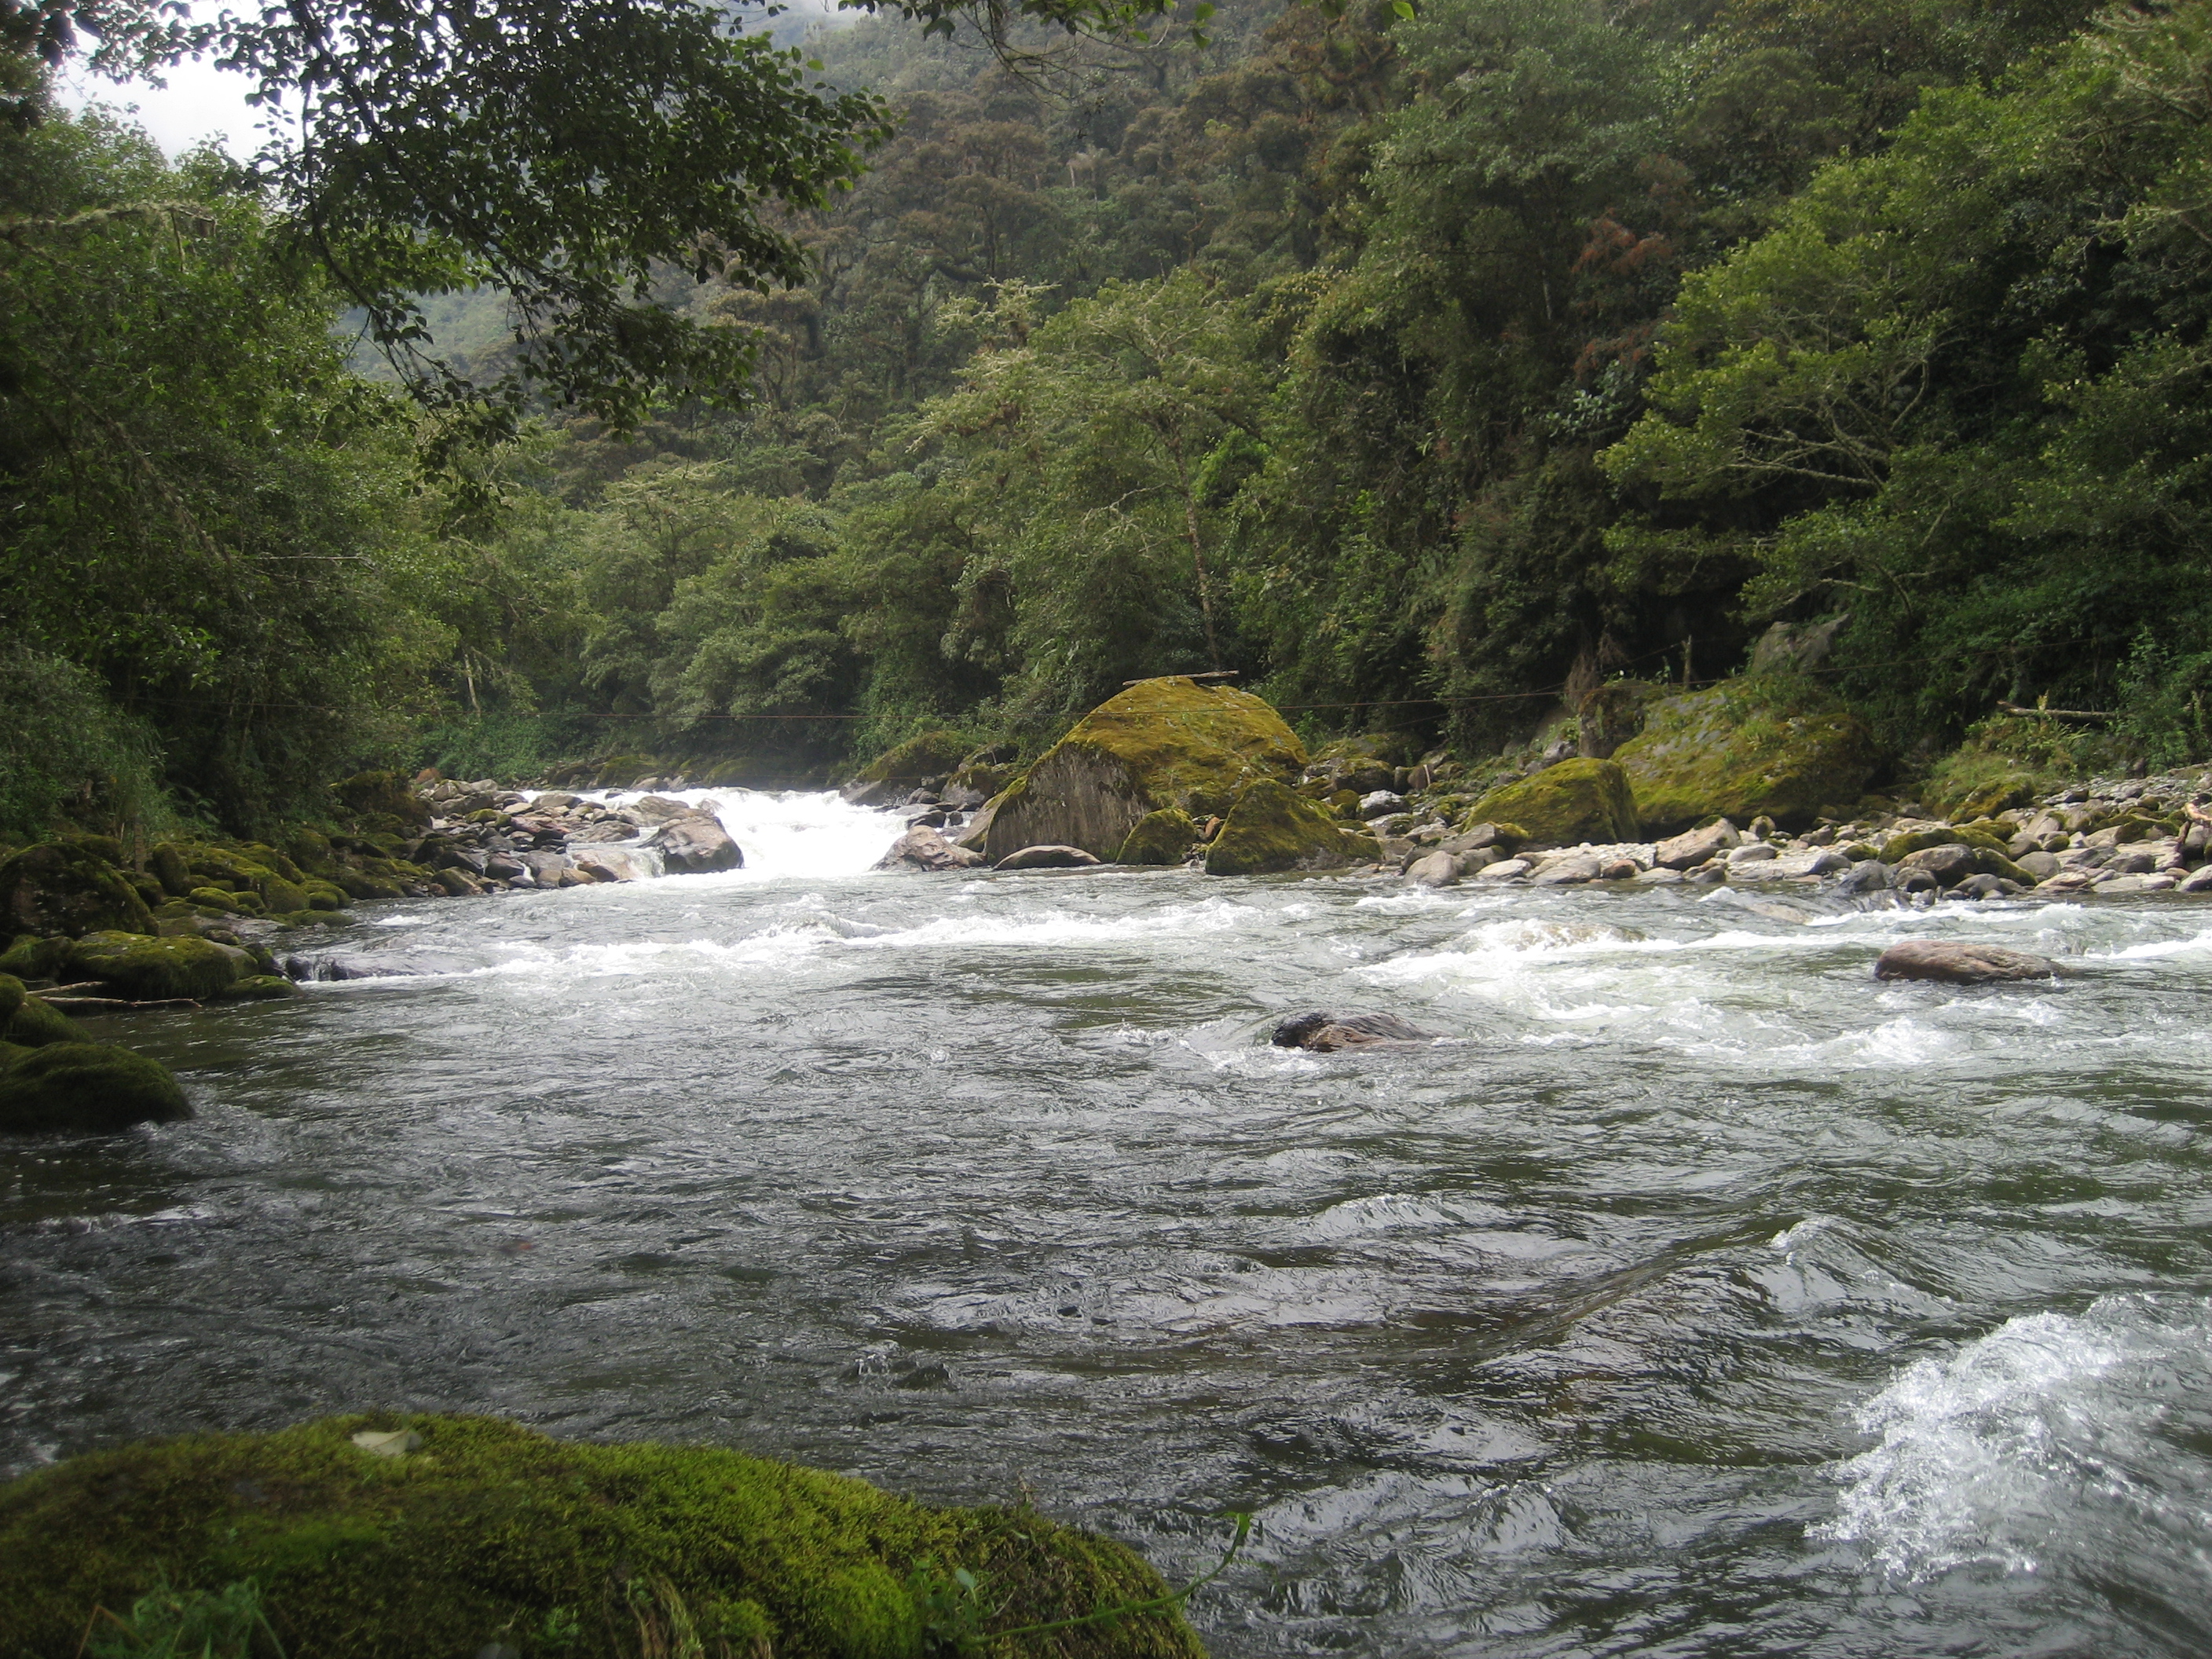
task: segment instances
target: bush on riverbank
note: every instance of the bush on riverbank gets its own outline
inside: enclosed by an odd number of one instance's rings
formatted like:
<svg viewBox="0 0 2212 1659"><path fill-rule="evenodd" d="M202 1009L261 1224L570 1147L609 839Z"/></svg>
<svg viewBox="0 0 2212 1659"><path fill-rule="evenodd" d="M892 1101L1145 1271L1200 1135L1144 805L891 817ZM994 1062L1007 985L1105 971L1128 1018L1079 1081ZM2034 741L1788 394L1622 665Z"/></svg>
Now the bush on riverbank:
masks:
<svg viewBox="0 0 2212 1659"><path fill-rule="evenodd" d="M1054 1622L1164 1596L1158 1576L1127 1548L1018 1510L927 1508L852 1480L716 1449L568 1443L495 1419L437 1416L331 1418L269 1435L199 1435L82 1456L0 1487L0 1655L74 1653L100 1609L119 1616L157 1588L214 1593L252 1579L270 1627L288 1652L330 1659L515 1650L529 1659L671 1651L798 1659L918 1659L998 1631ZM1158 1609L1024 1636L1022 1652L1084 1659L1202 1659L1202 1650L1177 1613Z"/></svg>

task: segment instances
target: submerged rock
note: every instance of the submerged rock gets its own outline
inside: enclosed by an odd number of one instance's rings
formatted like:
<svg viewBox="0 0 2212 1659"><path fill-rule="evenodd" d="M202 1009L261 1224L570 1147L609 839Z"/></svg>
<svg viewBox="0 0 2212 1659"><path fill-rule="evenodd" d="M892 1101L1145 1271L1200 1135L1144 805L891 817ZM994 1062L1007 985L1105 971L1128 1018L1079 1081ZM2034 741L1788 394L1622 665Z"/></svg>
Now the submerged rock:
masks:
<svg viewBox="0 0 2212 1659"><path fill-rule="evenodd" d="M622 1632L648 1631L647 1650L834 1659L901 1659L933 1650L931 1617L956 1595L955 1573L988 1586L988 1616L1000 1627L1068 1626L1025 1638L1021 1651L1046 1659L1203 1659L1203 1651L1151 1568L1125 1547L1025 1511L928 1507L851 1479L714 1448L562 1442L489 1418L383 1414L324 1419L265 1435L198 1434L77 1456L0 1486L0 1622L13 1652L72 1654L99 1608L126 1609L161 1583L219 1589L252 1580L276 1650L333 1659L512 1651L516 1632L532 1632L526 1650L591 1658L640 1650ZM1088 1616L1139 1605L1109 1622ZM692 1640L659 1643L672 1626Z"/></svg>
<svg viewBox="0 0 2212 1659"><path fill-rule="evenodd" d="M1346 1048L1434 1040L1434 1034L1420 1030L1398 1016L1386 1012L1340 1014L1317 1011L1285 1019L1275 1027L1270 1039L1274 1046L1302 1048L1316 1052L1332 1052Z"/></svg>
<svg viewBox="0 0 2212 1659"><path fill-rule="evenodd" d="M427 951L375 953L338 951L307 956L295 955L284 957L282 966L286 976L295 981L318 982L389 977L410 977L466 973L481 965L459 957Z"/></svg>
<svg viewBox="0 0 2212 1659"><path fill-rule="evenodd" d="M1823 809L1856 802L1878 762L1877 746L1867 726L1826 690L1802 676L1778 673L1746 676L1704 690L1680 694L1649 704L1642 732L1618 750L1613 757L1627 775L1644 826L1655 833L1674 833L1716 813L1744 823L1765 813L1785 826L1802 825Z"/></svg>
<svg viewBox="0 0 2212 1659"><path fill-rule="evenodd" d="M1038 845L1022 848L999 860L994 867L1002 871L1085 867L1097 866L1103 861L1081 848L1064 845Z"/></svg>
<svg viewBox="0 0 2212 1659"><path fill-rule="evenodd" d="M1303 744L1272 708L1255 696L1224 685L1170 677L1139 682L1093 710L992 804L980 843L973 832L962 838L995 861L1032 844L1077 846L1101 859L1115 858L1139 820L1163 807L1179 807L1196 818L1224 811L1249 784L1295 779L1307 762Z"/></svg>
<svg viewBox="0 0 2212 1659"><path fill-rule="evenodd" d="M1469 819L1517 828L1520 840L1554 845L1612 844L1635 841L1638 834L1637 804L1623 769L1612 760L1569 759L1483 796L1467 813Z"/></svg>
<svg viewBox="0 0 2212 1659"><path fill-rule="evenodd" d="M2041 957L1996 946L1923 939L1900 941L1884 951L1875 964L1875 977L1883 980L1906 980L1964 984L2047 979L2056 975L2056 964Z"/></svg>
<svg viewBox="0 0 2212 1659"><path fill-rule="evenodd" d="M1238 799L1207 848L1204 867L1208 875L1243 875L1336 868L1379 859L1381 848L1370 836L1348 833L1337 819L1281 782L1269 780L1251 784Z"/></svg>
<svg viewBox="0 0 2212 1659"><path fill-rule="evenodd" d="M174 1121L190 1117L191 1111L173 1075L160 1063L122 1048L82 1042L57 1042L40 1047L0 1070L0 1132L21 1133L56 1131L106 1132L143 1122Z"/></svg>

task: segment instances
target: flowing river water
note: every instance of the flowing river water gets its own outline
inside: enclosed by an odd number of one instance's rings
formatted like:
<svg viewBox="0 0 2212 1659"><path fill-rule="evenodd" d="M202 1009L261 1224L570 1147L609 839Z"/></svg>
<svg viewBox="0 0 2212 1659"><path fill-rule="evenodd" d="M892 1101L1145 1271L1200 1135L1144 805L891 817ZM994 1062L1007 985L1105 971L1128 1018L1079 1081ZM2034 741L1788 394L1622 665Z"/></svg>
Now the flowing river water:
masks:
<svg viewBox="0 0 2212 1659"><path fill-rule="evenodd" d="M365 905L339 945L459 958L444 975L316 984L292 1002L102 1024L179 1070L198 1117L126 1137L0 1146L0 1470L148 1434L381 1407L497 1412L569 1437L716 1442L843 1471L937 1501L1017 1498L1130 1540L1178 1580L1214 1559L1233 1508L1257 1516L1249 1549L1191 1610L1215 1655L2201 1655L2212 1650L2212 905L2181 897L1876 910L1855 901L1678 890L1417 890L1349 878L1218 880L1176 871L920 876L867 873L897 824L828 796L714 795L749 860L745 872L476 901ZM2064 959L2057 983L1966 990L1875 982L1874 956L1907 935L2002 942ZM1321 1058L1267 1045L1276 1018L1312 1007L1395 1010L1445 1038L1432 1046Z"/></svg>

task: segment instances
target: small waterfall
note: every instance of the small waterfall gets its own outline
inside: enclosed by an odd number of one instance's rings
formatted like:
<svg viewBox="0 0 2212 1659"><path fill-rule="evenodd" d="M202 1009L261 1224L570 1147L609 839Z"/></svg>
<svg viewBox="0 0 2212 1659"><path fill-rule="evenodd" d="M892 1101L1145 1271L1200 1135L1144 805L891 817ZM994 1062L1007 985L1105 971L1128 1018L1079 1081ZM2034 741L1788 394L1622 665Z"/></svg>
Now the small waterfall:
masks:
<svg viewBox="0 0 2212 1659"><path fill-rule="evenodd" d="M769 792L732 787L645 792L612 790L584 793L583 798L611 808L633 804L650 794L711 811L744 854L744 867L718 877L685 877L686 881L747 881L830 878L868 872L905 826L898 814L853 805L834 792Z"/></svg>

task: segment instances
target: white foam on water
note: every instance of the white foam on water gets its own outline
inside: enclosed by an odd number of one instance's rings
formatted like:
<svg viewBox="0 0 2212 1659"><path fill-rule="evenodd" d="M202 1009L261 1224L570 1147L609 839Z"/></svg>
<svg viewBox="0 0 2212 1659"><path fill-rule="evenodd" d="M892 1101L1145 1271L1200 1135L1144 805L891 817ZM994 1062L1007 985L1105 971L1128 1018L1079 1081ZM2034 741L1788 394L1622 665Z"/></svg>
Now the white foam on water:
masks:
<svg viewBox="0 0 2212 1659"><path fill-rule="evenodd" d="M589 792L582 797L611 807L633 804L650 794L711 811L744 854L744 868L714 877L685 877L686 883L751 884L766 880L832 878L867 873L905 827L904 819L890 812L853 805L834 792L777 792L715 788L647 792L622 791Z"/></svg>
<svg viewBox="0 0 2212 1659"><path fill-rule="evenodd" d="M1151 943L1196 934L1217 934L1265 923L1265 915L1247 905L1224 899L1210 899L1192 904L1175 905L1119 916L1093 917L1056 909L1005 915L967 915L939 918L909 928L893 930L851 941L857 946L870 949L936 949L985 946L1035 948L1100 946L1129 943Z"/></svg>
<svg viewBox="0 0 2212 1659"><path fill-rule="evenodd" d="M2186 939L2148 941L2105 951L2086 951L2081 953L2086 959L2120 962L2149 960L2212 952L2212 931L2205 931Z"/></svg>
<svg viewBox="0 0 2212 1659"><path fill-rule="evenodd" d="M2212 1304L2126 1295L2102 1297L2080 1317L2050 1312L2015 1318L1944 1360L1920 1360L1900 1373L1859 1412L1861 1431L1881 1437L1878 1444L1835 1468L1842 1489L1834 1518L1812 1529L1814 1537L1867 1546L1871 1565L1903 1578L1921 1579L1968 1565L2031 1574L2050 1567L2049 1553L2081 1537L2109 1543L2139 1524L2203 1534L2212 1523L2202 1492L2190 1489L2185 1515L2160 1485L2187 1455L2157 1431L2177 1403L2176 1379L2192 1379L2201 1395L2212 1349Z"/></svg>

